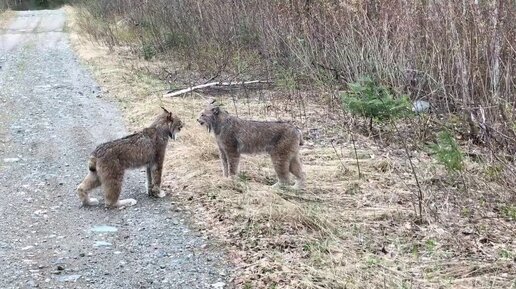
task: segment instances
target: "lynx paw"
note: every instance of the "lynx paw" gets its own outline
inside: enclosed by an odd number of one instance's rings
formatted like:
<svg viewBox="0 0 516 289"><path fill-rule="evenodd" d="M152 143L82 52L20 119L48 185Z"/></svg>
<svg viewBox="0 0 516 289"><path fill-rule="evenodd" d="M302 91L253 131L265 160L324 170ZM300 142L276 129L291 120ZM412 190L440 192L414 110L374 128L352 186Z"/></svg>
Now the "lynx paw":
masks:
<svg viewBox="0 0 516 289"><path fill-rule="evenodd" d="M166 196L166 193L158 187L156 187L152 189L149 194L150 196L158 198L162 198Z"/></svg>
<svg viewBox="0 0 516 289"><path fill-rule="evenodd" d="M99 204L99 203L98 199L94 198L90 198L86 200L85 200L82 205L85 206L95 206Z"/></svg>
<svg viewBox="0 0 516 289"><path fill-rule="evenodd" d="M280 182L276 182L276 183L272 185L272 188L275 189L283 189L287 188L287 184L281 183Z"/></svg>
<svg viewBox="0 0 516 289"><path fill-rule="evenodd" d="M300 182L296 181L296 182L292 188L295 190L303 190L305 186L303 182Z"/></svg>
<svg viewBox="0 0 516 289"><path fill-rule="evenodd" d="M134 199L123 199L118 201L115 206L120 208L121 207L128 207L136 205L137 201Z"/></svg>
<svg viewBox="0 0 516 289"><path fill-rule="evenodd" d="M152 192L151 196L158 198L162 198L166 196L166 193L164 191L160 190L156 192Z"/></svg>

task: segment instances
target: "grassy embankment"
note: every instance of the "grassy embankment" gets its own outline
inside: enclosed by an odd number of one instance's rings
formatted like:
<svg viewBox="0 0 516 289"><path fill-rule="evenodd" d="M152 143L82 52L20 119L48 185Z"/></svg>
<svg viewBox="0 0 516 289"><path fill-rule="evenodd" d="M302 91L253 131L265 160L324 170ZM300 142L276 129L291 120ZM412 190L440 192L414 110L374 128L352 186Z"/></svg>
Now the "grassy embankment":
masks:
<svg viewBox="0 0 516 289"><path fill-rule="evenodd" d="M306 140L301 157L308 177L307 189L303 192L279 191L270 188L274 175L270 160L263 156L247 156L243 158L239 179L233 180L222 179L216 146L212 136L194 121L212 91L198 92L164 100L160 95L171 87L183 87L203 82L208 76L192 62L155 55L141 59L133 46L123 44L135 40L130 30L124 29L125 21L116 22L123 27L115 33L122 44L105 46L91 40L73 9L69 9L72 44L83 61L91 66L95 76L107 95L119 101L130 127L134 129L147 125L162 103L179 115L187 124L178 142L172 143L167 154L165 185L173 201L190 214L195 223L228 247L230 260L238 267L233 276L238 288L510 288L515 285L516 225L516 207L511 204L512 192L499 183L501 171L490 164L480 163L467 159L462 178L449 176L424 149L415 147L410 150L424 196L423 205L424 223L416 223L417 200L415 196L418 189L402 145L389 145L382 141L355 134L356 154L340 109L336 109L332 94L320 90L294 90L288 77L281 77L279 88L268 90L242 90L217 93L217 97L232 114L255 119L289 119L304 129ZM157 78L165 68L167 72L165 80ZM358 177L357 160L362 176Z"/></svg>

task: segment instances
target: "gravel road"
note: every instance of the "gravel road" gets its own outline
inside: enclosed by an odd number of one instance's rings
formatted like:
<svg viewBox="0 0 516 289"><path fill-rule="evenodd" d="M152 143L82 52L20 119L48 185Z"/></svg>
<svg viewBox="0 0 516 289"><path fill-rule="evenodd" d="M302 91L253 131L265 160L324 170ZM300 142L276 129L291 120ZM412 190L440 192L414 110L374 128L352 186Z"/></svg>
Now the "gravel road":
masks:
<svg viewBox="0 0 516 289"><path fill-rule="evenodd" d="M127 175L122 194L123 198L133 198L139 201L136 206L120 210L108 210L103 207L81 208L74 190L87 172L86 164L88 155L98 144L126 134L121 116L115 105L101 98L101 91L87 70L79 62L70 47L67 34L63 30L66 17L63 10L20 11L0 34L0 288L225 288L227 269L222 251L188 226L187 217L174 207L169 197L162 199L150 199L145 193L144 174L138 170ZM93 195L100 196L98 189Z"/></svg>

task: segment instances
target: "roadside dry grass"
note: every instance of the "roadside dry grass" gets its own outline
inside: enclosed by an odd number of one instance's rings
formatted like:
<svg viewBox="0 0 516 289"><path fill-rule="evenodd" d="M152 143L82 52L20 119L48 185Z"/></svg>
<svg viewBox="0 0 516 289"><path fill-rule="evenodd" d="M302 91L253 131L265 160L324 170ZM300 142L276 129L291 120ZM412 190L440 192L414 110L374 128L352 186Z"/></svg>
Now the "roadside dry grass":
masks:
<svg viewBox="0 0 516 289"><path fill-rule="evenodd" d="M15 14L15 12L11 10L7 9L9 10L1 11L0 12L0 29L5 29L6 27L6 26Z"/></svg>
<svg viewBox="0 0 516 289"><path fill-rule="evenodd" d="M147 125L162 103L180 116L186 124L178 142L171 144L167 155L165 185L172 201L192 216L193 223L229 248L231 262L235 263L234 284L236 288L516 288L516 224L516 207L510 206L511 192L492 193L501 190L496 183L478 179L484 168L470 161L467 170L473 174L472 187L465 191L456 184L443 185L446 176L425 152L413 152L426 197L424 214L429 223L418 225L414 223L414 194L417 188L402 149L381 147L364 137L357 136L358 158L363 176L359 180L356 161L349 136L338 122L338 116L324 105L312 102L313 98L300 96L303 101L290 99L275 91L242 91L218 95L218 99L232 113L255 119L290 119L305 130L306 143L302 151L302 159L308 178L307 189L302 192L272 190L275 175L269 159L263 156L246 156L242 162L240 175L237 180L222 179L214 138L194 121L209 95L194 93L175 98L161 99L162 93L169 87L147 72L164 66L180 75L192 75L181 64L156 60L149 62L138 59L122 47L112 51L81 36L74 24L74 10L67 7L70 18L71 42L81 59L90 66L105 95L118 101L126 117L128 126L133 129ZM506 215L498 214L499 204L505 204ZM184 77L176 86L189 86ZM307 107L302 113L300 107Z"/></svg>
<svg viewBox="0 0 516 289"><path fill-rule="evenodd" d="M8 120L8 114L6 113L0 113L0 152L3 151L5 144L4 140L8 139L7 138L7 134L5 124L9 123ZM15 14L15 12L11 10L3 10L5 11L0 11L0 31L6 28L12 18ZM0 171L3 167L3 165L0 165ZM1 97L0 100L2 100ZM1 65L0 68L1 70Z"/></svg>

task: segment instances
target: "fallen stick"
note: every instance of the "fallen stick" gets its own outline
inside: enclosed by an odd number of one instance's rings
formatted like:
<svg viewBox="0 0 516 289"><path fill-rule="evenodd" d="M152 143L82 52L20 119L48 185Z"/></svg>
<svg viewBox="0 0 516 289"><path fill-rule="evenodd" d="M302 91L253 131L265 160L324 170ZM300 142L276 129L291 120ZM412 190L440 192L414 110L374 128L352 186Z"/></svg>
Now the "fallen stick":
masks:
<svg viewBox="0 0 516 289"><path fill-rule="evenodd" d="M177 96L200 89L208 87L219 86L229 86L244 85L260 83L272 83L272 81L260 80L255 80L253 81L231 82L213 82L199 85L179 90L171 92L164 94L164 97L173 97Z"/></svg>

